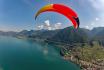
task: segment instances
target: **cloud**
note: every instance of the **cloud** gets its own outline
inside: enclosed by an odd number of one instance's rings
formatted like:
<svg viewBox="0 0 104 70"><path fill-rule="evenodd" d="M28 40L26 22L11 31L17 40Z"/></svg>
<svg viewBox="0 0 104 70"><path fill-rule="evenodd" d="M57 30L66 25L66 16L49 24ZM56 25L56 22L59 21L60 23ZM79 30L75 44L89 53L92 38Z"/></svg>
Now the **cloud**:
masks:
<svg viewBox="0 0 104 70"><path fill-rule="evenodd" d="M99 21L99 18L95 18L96 21Z"/></svg>
<svg viewBox="0 0 104 70"><path fill-rule="evenodd" d="M103 10L104 6L104 0L87 0L91 6L88 6L94 9L96 13L95 14L91 14L95 16L90 19L93 19L86 23L90 23L91 24L87 24L86 26L83 26L88 29L91 29L95 27L100 27L104 26L104 8ZM93 11L92 9L91 13Z"/></svg>
<svg viewBox="0 0 104 70"><path fill-rule="evenodd" d="M45 29L46 30L50 30L61 29L62 25L62 23L50 24L50 22L51 21L47 20L43 22L45 23L38 26L37 27L38 30Z"/></svg>
<svg viewBox="0 0 104 70"><path fill-rule="evenodd" d="M89 26L85 26L86 29L90 29L90 27Z"/></svg>
<svg viewBox="0 0 104 70"><path fill-rule="evenodd" d="M50 20L46 20L45 22L44 20L44 24L37 26L38 30L44 29L48 30L52 30L53 29L49 21Z"/></svg>
<svg viewBox="0 0 104 70"><path fill-rule="evenodd" d="M93 22L90 24L93 26L96 24Z"/></svg>
<svg viewBox="0 0 104 70"><path fill-rule="evenodd" d="M101 11L102 9L104 12L104 9L101 8L104 8L104 0L88 0L94 8Z"/></svg>
<svg viewBox="0 0 104 70"><path fill-rule="evenodd" d="M46 29L51 30L52 30L52 27L49 27Z"/></svg>
<svg viewBox="0 0 104 70"><path fill-rule="evenodd" d="M37 26L38 27L38 31L39 30L43 29L43 25Z"/></svg>
<svg viewBox="0 0 104 70"><path fill-rule="evenodd" d="M44 23L46 24L43 26L49 27L50 25L49 19L48 21L47 19Z"/></svg>
<svg viewBox="0 0 104 70"><path fill-rule="evenodd" d="M52 28L50 24L49 20L47 20L43 23L46 23L44 25L44 29L51 30L52 30Z"/></svg>
<svg viewBox="0 0 104 70"><path fill-rule="evenodd" d="M86 27L87 29L90 28L88 29L93 29L95 27L104 27L104 19L103 21L104 18L99 17L101 18L97 17L93 20L92 21L89 26L88 24Z"/></svg>
<svg viewBox="0 0 104 70"><path fill-rule="evenodd" d="M55 29L60 29L62 25L62 23L57 23L54 25Z"/></svg>

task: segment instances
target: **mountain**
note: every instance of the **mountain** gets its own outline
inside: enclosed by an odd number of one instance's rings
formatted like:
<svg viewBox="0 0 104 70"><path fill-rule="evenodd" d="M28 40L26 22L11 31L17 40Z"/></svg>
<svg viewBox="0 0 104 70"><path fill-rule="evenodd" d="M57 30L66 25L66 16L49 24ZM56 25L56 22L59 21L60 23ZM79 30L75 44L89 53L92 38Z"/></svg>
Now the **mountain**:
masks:
<svg viewBox="0 0 104 70"><path fill-rule="evenodd" d="M73 27L67 27L67 28L56 30L29 30L31 31L24 30L18 33L17 36L23 36L34 39L42 39L50 41L58 42L67 43L84 43L89 42L92 41L90 42L95 41L100 41L102 44L104 41L104 27L97 27L91 30L86 29L82 28L76 29L78 30L71 28Z"/></svg>
<svg viewBox="0 0 104 70"><path fill-rule="evenodd" d="M85 29L79 28L78 30L71 28L73 27L68 27L66 28L65 28L59 31L57 34L47 40L49 40L58 42L67 43L84 43L88 41L87 39L88 39L87 33L83 30Z"/></svg>
<svg viewBox="0 0 104 70"><path fill-rule="evenodd" d="M0 35L3 36L15 36L19 33L17 32L15 32L11 31L7 32L0 31Z"/></svg>
<svg viewBox="0 0 104 70"><path fill-rule="evenodd" d="M88 40L88 36L86 32L87 30L82 28L76 29L75 29L72 27L67 27L67 28L55 30L32 30L30 31L24 30L18 33L17 36L21 37L25 37L30 38L36 40L37 39L41 39L49 42L53 41L53 42L68 43L68 44L71 43L86 43Z"/></svg>
<svg viewBox="0 0 104 70"><path fill-rule="evenodd" d="M104 45L104 27L97 27L91 30L86 29L82 28L77 29L77 30L72 27L67 27L67 28L55 30L29 30L31 31L24 30L20 32L15 32L11 31L7 32L0 31L0 35L6 36L10 36L21 37L30 38L35 40L36 39L41 39L49 41L59 42L64 43L84 43L92 41L90 42L95 41L97 41Z"/></svg>
<svg viewBox="0 0 104 70"><path fill-rule="evenodd" d="M24 30L20 32L16 35L19 36L24 36L29 38L38 39L36 38L41 39L46 39L55 35L59 30L32 30L30 31Z"/></svg>
<svg viewBox="0 0 104 70"><path fill-rule="evenodd" d="M99 28L95 28L89 32L94 36L92 38L94 39L95 37L95 40L99 38L100 39L104 39L104 27L97 27Z"/></svg>
<svg viewBox="0 0 104 70"><path fill-rule="evenodd" d="M101 45L103 45L104 47L104 28L102 26L101 30L100 30L96 33L92 39L93 40L99 41ZM99 29L98 27L97 31Z"/></svg>
<svg viewBox="0 0 104 70"><path fill-rule="evenodd" d="M90 35L93 36L97 35L98 34L100 33L98 32L104 31L104 27L95 27L97 28L93 28L90 32Z"/></svg>

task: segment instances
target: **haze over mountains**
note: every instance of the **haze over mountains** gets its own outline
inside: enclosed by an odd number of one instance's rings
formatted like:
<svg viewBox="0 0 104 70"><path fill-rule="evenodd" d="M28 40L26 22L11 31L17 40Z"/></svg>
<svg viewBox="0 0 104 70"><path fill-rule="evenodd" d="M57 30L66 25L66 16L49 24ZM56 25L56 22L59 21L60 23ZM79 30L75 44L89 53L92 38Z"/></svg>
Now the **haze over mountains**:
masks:
<svg viewBox="0 0 104 70"><path fill-rule="evenodd" d="M35 30L37 31L33 30L30 31L24 30L20 32L15 32L9 31L11 32L6 32L0 31L0 35L7 36L23 37L25 37L35 39L41 39L53 41L57 42L70 43L84 43L90 41L99 41L103 43L104 46L104 27L97 27L91 30L86 29L82 28L77 29L79 30L74 29L71 27L67 27L67 28L55 30Z"/></svg>

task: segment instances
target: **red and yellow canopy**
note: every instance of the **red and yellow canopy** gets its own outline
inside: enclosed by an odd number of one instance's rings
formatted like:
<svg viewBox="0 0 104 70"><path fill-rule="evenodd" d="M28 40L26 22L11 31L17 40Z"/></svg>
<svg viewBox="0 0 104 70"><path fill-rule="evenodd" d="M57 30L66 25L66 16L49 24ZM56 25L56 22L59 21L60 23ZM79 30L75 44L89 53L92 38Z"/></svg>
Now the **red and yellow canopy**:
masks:
<svg viewBox="0 0 104 70"><path fill-rule="evenodd" d="M70 20L71 20L71 21L73 25L76 29L79 27L79 19L76 13L75 14L75 10L74 12L71 8L61 4L49 4L45 6L40 9L36 14L35 19L36 19L39 14L45 12L50 11L59 13L65 16Z"/></svg>

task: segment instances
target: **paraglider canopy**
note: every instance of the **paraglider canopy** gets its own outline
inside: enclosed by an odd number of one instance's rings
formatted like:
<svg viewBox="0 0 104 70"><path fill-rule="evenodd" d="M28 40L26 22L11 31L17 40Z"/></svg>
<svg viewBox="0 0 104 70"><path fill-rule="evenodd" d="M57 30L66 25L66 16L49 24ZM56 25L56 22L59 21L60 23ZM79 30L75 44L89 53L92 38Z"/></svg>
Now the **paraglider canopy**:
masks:
<svg viewBox="0 0 104 70"><path fill-rule="evenodd" d="M62 4L50 4L46 5L43 7L36 13L35 18L36 19L39 14L45 12L49 11L48 12L50 11L59 13L65 16L70 20L71 20L72 23L75 29L76 28L77 29L78 28L80 23L79 24L79 19L75 11L74 11L69 7L66 6Z"/></svg>

